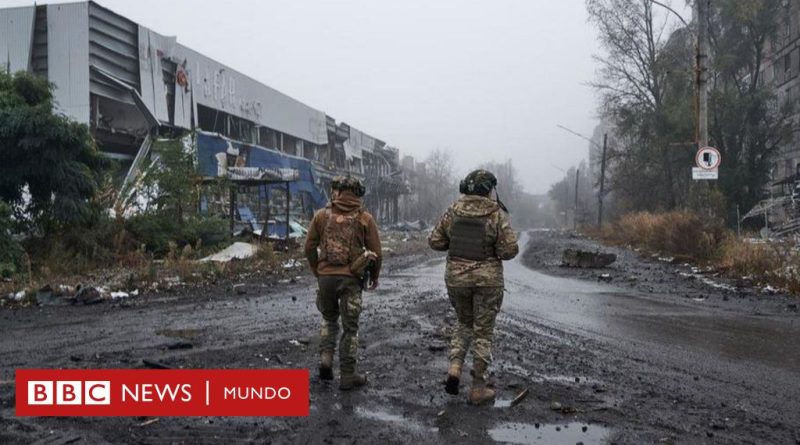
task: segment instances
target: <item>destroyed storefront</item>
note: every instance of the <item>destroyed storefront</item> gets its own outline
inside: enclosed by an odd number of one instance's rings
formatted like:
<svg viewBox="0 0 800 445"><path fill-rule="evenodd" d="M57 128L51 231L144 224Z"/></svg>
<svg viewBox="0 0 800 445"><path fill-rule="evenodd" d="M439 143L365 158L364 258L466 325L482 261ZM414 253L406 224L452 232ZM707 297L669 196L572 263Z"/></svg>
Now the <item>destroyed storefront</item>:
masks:
<svg viewBox="0 0 800 445"><path fill-rule="evenodd" d="M196 139L198 170L203 178L203 188L200 201L200 212L213 215L223 215L230 219L233 233L249 231L263 238L285 239L301 236L305 233L305 226L315 210L324 206L328 200L324 192L320 189L313 164L307 159L286 154L260 146L233 141L218 134L197 132Z"/></svg>

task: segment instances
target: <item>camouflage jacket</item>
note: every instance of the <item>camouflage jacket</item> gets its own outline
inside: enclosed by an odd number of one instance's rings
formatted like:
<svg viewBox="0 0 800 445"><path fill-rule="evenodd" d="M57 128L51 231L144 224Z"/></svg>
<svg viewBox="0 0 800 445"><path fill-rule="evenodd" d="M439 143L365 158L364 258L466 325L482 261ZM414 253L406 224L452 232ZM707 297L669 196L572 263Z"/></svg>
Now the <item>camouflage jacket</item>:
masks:
<svg viewBox="0 0 800 445"><path fill-rule="evenodd" d="M519 252L516 234L512 228L506 214L500 210L497 202L488 198L475 195L464 195L460 199L450 206L434 228L428 239L429 246L434 250L445 251L449 249L451 228L454 216L475 217L488 217L486 234L488 243L494 247L496 257L486 260L476 261L448 256L445 275L445 282L448 287L500 287L504 286L502 261L513 259Z"/></svg>

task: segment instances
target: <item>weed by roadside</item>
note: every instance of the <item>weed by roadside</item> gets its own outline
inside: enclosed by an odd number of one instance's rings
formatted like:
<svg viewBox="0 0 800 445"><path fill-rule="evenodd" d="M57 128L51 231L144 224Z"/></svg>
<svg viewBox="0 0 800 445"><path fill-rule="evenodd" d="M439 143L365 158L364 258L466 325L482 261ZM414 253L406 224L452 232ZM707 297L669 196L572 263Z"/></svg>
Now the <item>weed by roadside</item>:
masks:
<svg viewBox="0 0 800 445"><path fill-rule="evenodd" d="M794 294L800 294L800 247L795 239L763 240L746 237L738 237L732 231L725 229L720 221L708 220L690 212L675 211L664 213L638 212L625 215L616 222L605 226L600 230L586 230L587 234L610 244L631 247L666 256L674 257L678 261L695 263L711 267L729 277L737 279L746 278L757 284L785 289Z"/></svg>

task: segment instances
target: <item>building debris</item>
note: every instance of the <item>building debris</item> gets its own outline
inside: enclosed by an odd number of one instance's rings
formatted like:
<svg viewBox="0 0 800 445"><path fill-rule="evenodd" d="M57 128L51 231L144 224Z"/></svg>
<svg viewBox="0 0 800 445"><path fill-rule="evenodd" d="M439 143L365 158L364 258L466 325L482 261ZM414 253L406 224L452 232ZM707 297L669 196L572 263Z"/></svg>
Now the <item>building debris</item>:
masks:
<svg viewBox="0 0 800 445"><path fill-rule="evenodd" d="M258 251L258 246L249 243L241 242L234 242L233 244L219 252L199 260L201 262L207 262L211 261L216 262L229 262L233 260L239 260L252 257Z"/></svg>
<svg viewBox="0 0 800 445"><path fill-rule="evenodd" d="M565 267L588 268L602 268L607 266L616 261L616 255L607 253L593 252L584 251L576 249L568 248L563 251L562 260L562 266Z"/></svg>

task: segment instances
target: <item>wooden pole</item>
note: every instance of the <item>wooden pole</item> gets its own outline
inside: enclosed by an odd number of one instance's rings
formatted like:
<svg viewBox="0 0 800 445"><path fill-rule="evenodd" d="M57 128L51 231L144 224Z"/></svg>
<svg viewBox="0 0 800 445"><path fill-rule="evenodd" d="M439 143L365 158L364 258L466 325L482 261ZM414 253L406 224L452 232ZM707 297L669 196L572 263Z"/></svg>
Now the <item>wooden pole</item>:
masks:
<svg viewBox="0 0 800 445"><path fill-rule="evenodd" d="M578 204L579 177L580 173L580 169L576 170L575 194L575 202L573 219L573 223L574 229L577 229Z"/></svg>
<svg viewBox="0 0 800 445"><path fill-rule="evenodd" d="M285 183L286 199L286 207L285 205L286 213L286 227L285 240L287 251L288 249L290 237L289 239L290 226L289 224L290 212L290 201L291 199L290 184L288 181Z"/></svg>
<svg viewBox="0 0 800 445"><path fill-rule="evenodd" d="M235 185L230 185L229 202L229 214L230 222L229 222L231 234L233 234L234 230L235 209L236 201L236 192Z"/></svg>
<svg viewBox="0 0 800 445"><path fill-rule="evenodd" d="M604 133L603 142L601 164L600 181L598 199L598 214L597 227L599 230L602 226L603 214L604 184L605 178L606 161L607 141L607 133Z"/></svg>

